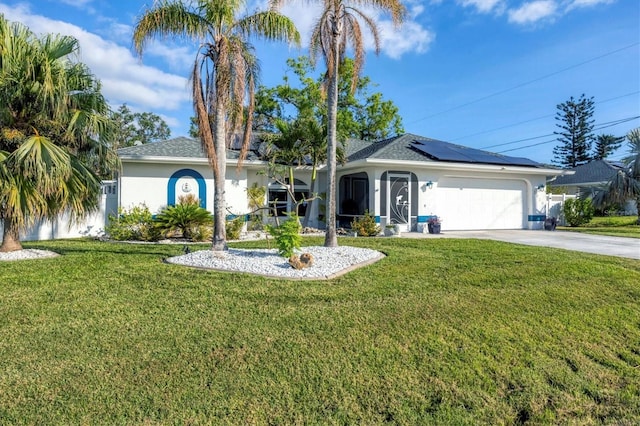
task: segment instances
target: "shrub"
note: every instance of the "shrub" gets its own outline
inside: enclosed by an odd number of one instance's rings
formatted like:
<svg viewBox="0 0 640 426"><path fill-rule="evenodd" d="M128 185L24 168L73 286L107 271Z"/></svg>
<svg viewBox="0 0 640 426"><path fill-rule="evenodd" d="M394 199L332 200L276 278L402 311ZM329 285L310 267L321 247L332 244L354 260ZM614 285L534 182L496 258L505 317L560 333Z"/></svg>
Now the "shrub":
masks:
<svg viewBox="0 0 640 426"><path fill-rule="evenodd" d="M586 199L574 198L566 200L563 206L563 213L566 221L570 226L575 227L588 223L592 218L594 214L594 209L592 205L591 199Z"/></svg>
<svg viewBox="0 0 640 426"><path fill-rule="evenodd" d="M270 235L274 237L280 255L288 259L293 255L294 250L301 248L301 237L300 235L301 227L298 216L293 213L289 214L289 219L284 222L279 226L266 225L266 228Z"/></svg>
<svg viewBox="0 0 640 426"><path fill-rule="evenodd" d="M364 216L352 219L354 220L351 223L351 227L353 231L357 233L358 236L374 236L378 235L381 231L381 227L375 222L375 217L371 215L368 210L366 210Z"/></svg>
<svg viewBox="0 0 640 426"><path fill-rule="evenodd" d="M211 241L213 236L213 226L204 225L197 227L191 231L191 240L195 242Z"/></svg>
<svg viewBox="0 0 640 426"><path fill-rule="evenodd" d="M198 229L212 223L212 216L207 210L199 206L197 201L194 197L188 198L179 198L179 204L166 207L156 216L156 222L159 229L166 233L176 231L180 231L183 237L187 239L192 239L195 234L202 238L203 232Z"/></svg>
<svg viewBox="0 0 640 426"><path fill-rule="evenodd" d="M155 241L159 240L161 236L161 232L156 225L150 211L146 205L133 206L130 210L119 208L117 216L109 215L109 223L105 229L110 238L120 241L130 240L139 241Z"/></svg>
<svg viewBox="0 0 640 426"><path fill-rule="evenodd" d="M226 233L226 240L236 240L240 239L241 234L243 227L245 221L243 216L239 216L231 220L226 221L226 227L225 225Z"/></svg>

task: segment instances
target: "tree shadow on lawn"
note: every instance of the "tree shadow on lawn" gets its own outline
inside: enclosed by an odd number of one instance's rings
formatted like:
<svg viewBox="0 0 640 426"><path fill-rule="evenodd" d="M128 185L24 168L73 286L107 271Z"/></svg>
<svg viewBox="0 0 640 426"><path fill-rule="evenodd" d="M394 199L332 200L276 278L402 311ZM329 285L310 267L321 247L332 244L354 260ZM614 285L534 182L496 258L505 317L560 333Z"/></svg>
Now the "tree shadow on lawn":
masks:
<svg viewBox="0 0 640 426"><path fill-rule="evenodd" d="M58 240L43 242L44 241L22 243L25 249L35 249L53 251L61 256L77 254L101 254L108 255L112 254L131 255L144 255L168 257L184 254L184 244L139 243L135 242L105 241L85 240ZM189 250L202 250L211 246L206 243L189 245Z"/></svg>

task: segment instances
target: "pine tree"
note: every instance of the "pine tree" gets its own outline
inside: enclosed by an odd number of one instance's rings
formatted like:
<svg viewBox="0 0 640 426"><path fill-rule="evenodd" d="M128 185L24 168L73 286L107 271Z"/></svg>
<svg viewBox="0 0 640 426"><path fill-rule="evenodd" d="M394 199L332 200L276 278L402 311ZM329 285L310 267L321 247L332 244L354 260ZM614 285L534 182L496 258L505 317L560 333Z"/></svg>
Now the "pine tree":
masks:
<svg viewBox="0 0 640 426"><path fill-rule="evenodd" d="M561 130L553 133L558 135L559 145L553 149L554 158L553 162L565 168L571 168L586 163L591 160L590 152L592 143L594 139L593 130L593 122L594 104L593 97L587 98L582 94L580 99L576 100L572 97L567 101L557 105L556 120L560 121L556 124Z"/></svg>
<svg viewBox="0 0 640 426"><path fill-rule="evenodd" d="M619 137L609 134L602 134L597 136L594 151L593 159L598 160L606 159L610 155L614 152L621 146L623 141L625 140L625 136Z"/></svg>

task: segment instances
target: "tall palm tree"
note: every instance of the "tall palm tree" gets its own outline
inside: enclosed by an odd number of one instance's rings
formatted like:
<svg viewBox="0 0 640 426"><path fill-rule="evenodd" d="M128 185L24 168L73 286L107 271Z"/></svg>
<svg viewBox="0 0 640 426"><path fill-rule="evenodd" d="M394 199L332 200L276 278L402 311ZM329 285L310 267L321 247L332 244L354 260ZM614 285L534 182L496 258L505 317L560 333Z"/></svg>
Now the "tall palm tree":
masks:
<svg viewBox="0 0 640 426"><path fill-rule="evenodd" d="M24 25L9 22L0 14L0 218L3 224L2 252L21 250L20 232L38 220L53 220L66 211L73 221L97 209L100 184L98 177L80 158L80 152L93 152L93 159L98 166L107 167L109 154L103 147L111 129L107 103L100 94L100 85L84 64L71 62L70 57L78 52L78 41L72 37L49 34L39 39Z"/></svg>
<svg viewBox="0 0 640 426"><path fill-rule="evenodd" d="M197 118L200 139L214 173L214 232L212 250L217 251L227 250L225 224L226 211L225 198L226 151L236 132L240 131L245 116L240 162L244 159L249 147L254 101L255 86L259 70L253 47L248 40L252 34L266 39L299 43L300 36L291 20L277 12L275 2L270 2L269 10L237 18L245 4L244 0L198 0L194 2L176 0L159 2L144 12L134 28L133 40L136 51L141 55L147 41L154 37L166 38L172 36L191 38L201 43L196 53L191 75L193 102ZM244 114L245 102L248 112Z"/></svg>
<svg viewBox="0 0 640 426"><path fill-rule="evenodd" d="M593 203L595 207L603 208L609 205L617 203L625 203L631 199L635 200L638 216L637 224L640 224L640 127L630 131L627 135L629 155L623 159L625 168L617 172L604 188L597 190L593 197Z"/></svg>
<svg viewBox="0 0 640 426"><path fill-rule="evenodd" d="M310 55L312 59L322 56L325 62L327 70L325 76L326 80L328 113L327 114L327 207L325 243L325 247L337 247L336 222L336 177L337 161L336 157L337 139L337 113L338 101L339 65L345 56L349 45L354 51L354 69L351 90L354 91L363 65L365 54L360 19L373 35L376 55L380 50L379 31L373 19L366 15L361 8L370 8L377 9L390 14L394 24L399 25L403 20L406 12L405 8L399 0L323 0L323 11L315 26L311 36L310 49Z"/></svg>

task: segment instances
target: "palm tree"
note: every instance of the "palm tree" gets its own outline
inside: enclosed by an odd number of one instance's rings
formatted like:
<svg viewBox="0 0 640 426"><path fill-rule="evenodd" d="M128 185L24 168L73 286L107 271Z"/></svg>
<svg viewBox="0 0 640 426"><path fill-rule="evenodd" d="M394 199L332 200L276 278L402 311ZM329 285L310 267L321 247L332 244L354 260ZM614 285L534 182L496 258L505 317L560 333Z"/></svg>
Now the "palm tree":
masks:
<svg viewBox="0 0 640 426"><path fill-rule="evenodd" d="M326 80L328 113L327 118L327 205L325 247L337 247L336 220L336 175L337 161L336 157L337 139L337 113L338 99L339 65L345 56L349 44L354 51L354 69L351 90L354 91L363 65L365 55L361 28L358 20L362 20L373 36L376 54L380 51L379 33L375 22L358 7L374 8L390 14L394 24L399 25L402 21L406 12L405 8L399 0L323 0L323 11L312 32L310 46L310 55L313 60L321 55L325 62L327 70L325 76Z"/></svg>
<svg viewBox="0 0 640 426"><path fill-rule="evenodd" d="M304 163L306 154L303 143L304 135L298 121L291 122L281 119L275 119L274 126L279 132L266 137L267 143L267 149L266 156L269 160L270 164L270 173L271 177L276 179L279 183L287 186L289 195L296 203L296 209L295 214L298 214L297 209L299 200L295 200L295 188L294 169ZM281 165L285 166L287 175L286 179L277 177L284 175L278 171Z"/></svg>
<svg viewBox="0 0 640 426"><path fill-rule="evenodd" d="M303 223L304 228L308 227L315 195L315 189L317 177L317 170L318 166L326 161L327 157L327 137L326 126L321 125L313 116L300 119L303 130L305 136L302 141L303 146L303 150L308 157L311 163L312 169L309 191L311 196L308 202Z"/></svg>
<svg viewBox="0 0 640 426"><path fill-rule="evenodd" d="M631 199L635 200L638 213L638 220L637 222L640 226L640 127L630 131L627 136L629 151L629 155L623 159L625 168L617 172L604 188L597 191L593 198L593 205L599 208L603 208L609 205L617 203L624 203Z"/></svg>
<svg viewBox="0 0 640 426"><path fill-rule="evenodd" d="M144 12L134 28L133 41L136 51L141 55L147 41L155 36L163 38L174 36L191 38L200 42L191 72L192 92L200 139L214 173L214 232L212 250L217 251L227 250L225 225L226 211L225 198L226 150L236 132L240 131L244 119L244 133L240 155L240 164L245 157L249 147L254 103L254 92L259 70L253 47L248 41L250 35L256 35L266 39L299 43L300 36L291 20L275 10L275 2L271 2L269 10L237 18L244 5L244 0L199 0L194 2L176 1L160 1ZM245 100L247 111L244 115Z"/></svg>
<svg viewBox="0 0 640 426"><path fill-rule="evenodd" d="M100 184L98 177L81 159L84 153L92 152L91 159L100 167L108 167L109 151L103 148L111 130L107 103L100 94L100 85L84 64L71 62L68 58L79 50L78 41L72 37L49 34L39 39L25 26L7 21L0 14L0 164L0 218L3 224L3 238L0 252L21 250L20 232L39 220L53 220L64 212L69 213L72 222L97 209Z"/></svg>

